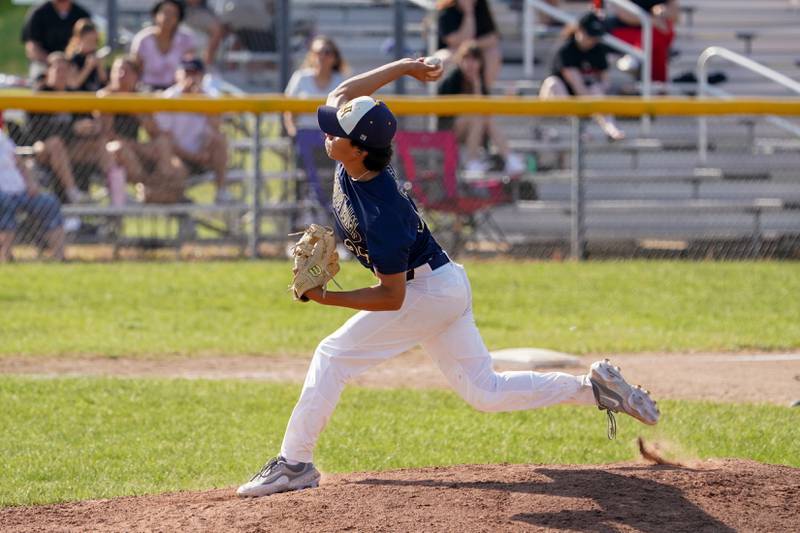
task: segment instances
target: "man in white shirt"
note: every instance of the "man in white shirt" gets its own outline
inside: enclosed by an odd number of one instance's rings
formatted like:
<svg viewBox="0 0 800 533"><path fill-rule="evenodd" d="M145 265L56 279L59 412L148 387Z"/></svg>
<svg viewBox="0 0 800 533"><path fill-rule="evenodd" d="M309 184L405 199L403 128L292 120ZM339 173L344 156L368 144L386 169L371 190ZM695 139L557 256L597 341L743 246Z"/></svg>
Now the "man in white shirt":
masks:
<svg viewBox="0 0 800 533"><path fill-rule="evenodd" d="M17 158L14 144L2 130L0 130L0 262L8 261L11 257L11 250L17 227L16 217L18 212L25 212L28 218L34 220L34 227L43 231L45 240L54 259L62 260L64 255L64 244L65 238L60 204L54 195L40 192L38 185Z"/></svg>
<svg viewBox="0 0 800 533"><path fill-rule="evenodd" d="M198 113L173 113L156 113L155 119L159 129L171 140L173 152L180 158L189 169L191 175L213 170L217 189L216 198L217 203L227 202L231 199L225 188L226 184L227 154L227 140L220 130L220 115L209 115ZM203 88L204 64L200 59L189 59L183 61L176 74L177 83L162 93L165 98L177 98L184 94L207 94Z"/></svg>

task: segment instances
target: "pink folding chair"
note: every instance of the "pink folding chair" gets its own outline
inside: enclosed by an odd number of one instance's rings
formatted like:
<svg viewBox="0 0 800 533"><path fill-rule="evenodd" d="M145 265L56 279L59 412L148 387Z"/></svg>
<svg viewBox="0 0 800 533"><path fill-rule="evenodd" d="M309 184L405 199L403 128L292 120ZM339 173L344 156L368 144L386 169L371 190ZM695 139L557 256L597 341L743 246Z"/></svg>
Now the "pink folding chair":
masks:
<svg viewBox="0 0 800 533"><path fill-rule="evenodd" d="M428 210L454 215L461 226L470 230L473 235L480 228L491 232L502 241L506 241L502 231L491 216L491 209L503 205L512 203L511 195L507 191L507 182L500 179L483 179L466 182L458 180L458 145L455 135L450 131L427 132L423 131L398 131L395 136L395 144L398 156L405 178L409 185L412 196L419 205ZM421 168L415 155L425 155L426 153L436 157L442 164L439 168ZM463 238L458 238L459 243L463 243Z"/></svg>

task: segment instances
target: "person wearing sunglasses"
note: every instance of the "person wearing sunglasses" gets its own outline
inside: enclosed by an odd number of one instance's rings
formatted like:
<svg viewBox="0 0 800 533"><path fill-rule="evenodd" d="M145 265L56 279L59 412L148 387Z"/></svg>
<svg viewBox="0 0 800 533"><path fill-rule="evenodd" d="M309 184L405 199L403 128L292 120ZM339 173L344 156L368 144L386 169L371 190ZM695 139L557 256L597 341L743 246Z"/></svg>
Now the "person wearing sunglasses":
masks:
<svg viewBox="0 0 800 533"><path fill-rule="evenodd" d="M348 70L337 45L331 38L324 36L318 36L312 40L304 60L299 69L294 72L289 81L285 90L285 95L291 97L310 98L317 97L324 98L344 80L343 76ZM298 129L305 128L318 129L316 116L312 114L295 114L287 112L284 116L284 123L288 136L295 137Z"/></svg>

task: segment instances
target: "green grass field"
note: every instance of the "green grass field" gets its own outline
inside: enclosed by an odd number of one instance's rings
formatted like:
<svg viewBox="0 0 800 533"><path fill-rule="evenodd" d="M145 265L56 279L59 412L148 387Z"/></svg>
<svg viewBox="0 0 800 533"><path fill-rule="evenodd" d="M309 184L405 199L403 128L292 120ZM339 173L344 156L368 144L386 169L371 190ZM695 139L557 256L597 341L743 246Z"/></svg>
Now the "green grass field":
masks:
<svg viewBox="0 0 800 533"><path fill-rule="evenodd" d="M28 504L235 485L247 479L269 455L275 453L300 386L228 381L148 380L87 378L44 379L1 377L0 386L0 506ZM317 449L317 462L326 473L469 463L599 463L634 459L637 454L634 442L637 435L669 443L681 459L734 456L800 467L800 426L797 412L787 407L718 405L692 402L663 402L664 418L658 428L649 428L620 415L617 441L607 441L605 415L592 408L564 407L504 414L484 414L474 411L451 392L395 390L383 391L348 388Z"/></svg>
<svg viewBox="0 0 800 533"><path fill-rule="evenodd" d="M28 6L14 6L7 0L0 3L0 39L4 45L0 49L0 73L23 75L27 75L27 61L25 57L24 47L20 39L20 33Z"/></svg>
<svg viewBox="0 0 800 533"><path fill-rule="evenodd" d="M102 378L41 378L2 376L0 384L0 506L29 504L234 485L248 478L278 447L300 385L262 382ZM292 302L287 291L289 264L283 261L255 262L66 264L19 264L0 266L0 355L149 355L167 357L173 354L308 354L316 342L343 322L351 311ZM584 264L493 261L468 263L479 326L490 348L530 345L580 353L697 350L792 349L800 346L800 266L790 263L593 262ZM634 442L637 435L665 444L677 459L737 457L800 467L800 411L786 407L662 401L662 423L651 429L621 415L618 440L607 442L605 416L595 409L564 406L518 413L484 414L474 411L450 391L347 389L317 449L317 461L324 472L340 472L465 463L599 463L632 460L637 454ZM340 281L348 289L372 282L369 274L354 264L345 265Z"/></svg>
<svg viewBox="0 0 800 533"><path fill-rule="evenodd" d="M351 311L293 302L286 288L290 280L288 261L258 262L67 264L23 264L0 266L0 354L48 355L95 354L110 356L188 354L304 354L351 315ZM466 264L472 280L477 322L490 349L520 346L536 346L576 353L758 349L763 351L800 347L800 266L796 263L706 263L670 262L547 263L491 261ZM368 272L352 262L345 265L339 279L345 288L353 288L373 282Z"/></svg>

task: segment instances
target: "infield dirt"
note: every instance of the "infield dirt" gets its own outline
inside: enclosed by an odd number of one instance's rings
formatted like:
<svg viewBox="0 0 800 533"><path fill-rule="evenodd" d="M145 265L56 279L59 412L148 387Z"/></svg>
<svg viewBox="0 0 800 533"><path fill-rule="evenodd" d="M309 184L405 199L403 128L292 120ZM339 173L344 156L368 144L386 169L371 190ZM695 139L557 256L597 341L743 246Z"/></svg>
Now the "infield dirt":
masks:
<svg viewBox="0 0 800 533"><path fill-rule="evenodd" d="M537 531L546 530L608 532L624 531L671 532L796 531L800 507L800 469L740 460L713 460L678 466L629 463L605 465L473 465L324 476L320 488L253 500L236 498L233 486L200 492L188 492L0 509L1 532L35 531L429 531ZM629 378L649 386L658 399L680 398L784 404L800 397L800 367L795 357L788 358L767 354L649 354L614 357ZM100 357L0 358L0 373L64 376L91 375L302 381L308 362L307 358L227 357L110 359ZM416 350L362 375L353 385L373 387L445 387L446 383L424 354ZM562 370L582 373L595 357L583 357L582 366Z"/></svg>
<svg viewBox="0 0 800 533"><path fill-rule="evenodd" d="M474 465L325 476L319 488L255 499L238 499L232 487L194 493L185 492L44 506L0 509L0 522L5 532L32 531L381 531L538 531L545 530L611 532L619 531L678 532L789 531L796 527L800 509L800 469L739 460L714 460L683 467L657 466L632 463L588 466L506 465Z"/></svg>
<svg viewBox="0 0 800 533"><path fill-rule="evenodd" d="M670 399L706 400L718 402L788 404L800 398L800 354L753 353L681 354L629 354L612 356L612 362L621 366L627 379L647 387L657 400ZM302 383L311 357L261 356L238 356L154 357L120 358L75 356L71 357L19 357L10 356L0 358L0 374L75 376L160 377L199 379L244 379ZM350 385L383 388L447 388L448 384L436 366L422 350L416 349L377 366L354 379ZM579 364L566 368L536 369L541 371L556 370L577 374L585 373L593 361L603 357L599 355L581 356ZM496 370L520 370L521 366L498 366Z"/></svg>

